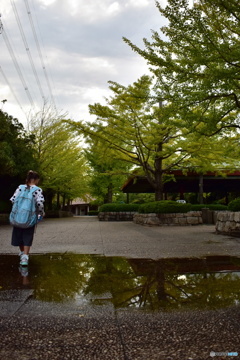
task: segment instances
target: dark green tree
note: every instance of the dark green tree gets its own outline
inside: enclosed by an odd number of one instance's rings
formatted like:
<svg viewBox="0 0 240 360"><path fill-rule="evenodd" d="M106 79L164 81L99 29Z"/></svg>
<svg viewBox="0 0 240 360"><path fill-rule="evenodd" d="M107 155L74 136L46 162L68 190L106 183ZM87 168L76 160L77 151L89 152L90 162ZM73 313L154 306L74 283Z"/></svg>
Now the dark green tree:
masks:
<svg viewBox="0 0 240 360"><path fill-rule="evenodd" d="M24 182L28 170L31 169L38 170L38 163L34 155L35 153L35 144L33 135L28 135L23 126L19 121L6 113L0 111L0 199L5 201L8 200L15 188L20 182Z"/></svg>

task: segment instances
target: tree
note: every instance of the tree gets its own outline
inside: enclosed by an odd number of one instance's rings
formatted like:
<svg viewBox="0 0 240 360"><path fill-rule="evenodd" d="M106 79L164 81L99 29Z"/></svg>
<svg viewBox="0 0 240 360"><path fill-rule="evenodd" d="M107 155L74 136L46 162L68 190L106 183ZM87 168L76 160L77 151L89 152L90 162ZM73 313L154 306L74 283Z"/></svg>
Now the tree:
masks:
<svg viewBox="0 0 240 360"><path fill-rule="evenodd" d="M68 122L73 130L91 137L93 139L97 139L104 144L107 144L109 148L114 150L115 156L122 161L132 164L133 168L140 167L150 183L155 190L155 196L156 200L162 200L163 196L163 185L169 176L170 170L179 167L188 169L192 166L197 166L201 171L210 167L210 160L214 160L215 163L221 163L225 154L225 147L221 147L221 141L209 142L204 142L200 135L192 132L187 128L185 120L176 115L177 111L176 104L170 103L163 106L156 104L158 97L154 95L154 91L151 78L147 76L143 76L132 85L125 87L116 83L110 82L110 88L113 92L113 96L107 100L107 105L102 105L98 103L90 106L90 113L97 116L96 121L88 124L82 121L78 122Z"/></svg>
<svg viewBox="0 0 240 360"><path fill-rule="evenodd" d="M103 143L98 139L94 139L88 138L87 140L88 146L85 150L86 157L92 170L90 177L89 185L91 190L91 194L97 198L100 202L107 203L112 203L114 200L116 195L118 195L120 191L122 185L126 179L126 176L130 174L130 170L131 166L127 163L118 159L118 154L108 145L110 144Z"/></svg>
<svg viewBox="0 0 240 360"><path fill-rule="evenodd" d="M8 200L12 193L20 182L24 182L28 170L38 168L38 164L34 156L34 135L28 135L24 129L23 125L15 118L0 110L0 190L0 196L2 200Z"/></svg>
<svg viewBox="0 0 240 360"><path fill-rule="evenodd" d="M144 39L145 48L141 49L124 37L124 41L135 51L147 60L158 82L157 89L160 98L177 105L178 110L177 114L187 122L189 127L207 136L223 132L227 129L239 129L240 89L239 83L240 69L240 42L239 38L240 32L240 9L238 0L198 0L191 8L189 0L168 0L168 5L164 8L156 1L157 7L161 14L168 20L168 24L161 28L161 34L154 30L151 40Z"/></svg>
<svg viewBox="0 0 240 360"><path fill-rule="evenodd" d="M5 175L22 175L26 176L26 171L35 163L33 158L34 150L34 136L27 134L23 126L17 119L12 117L5 113L0 110L0 145L1 143L0 152L0 176Z"/></svg>
<svg viewBox="0 0 240 360"><path fill-rule="evenodd" d="M31 131L35 133L36 139L36 153L40 166L40 172L42 180L42 186L44 190L47 201L48 208L51 209L53 199L57 193L57 206L60 207L59 200L61 194L63 201L63 206L65 205L65 201L84 196L88 192L87 179L87 166L83 151L80 145L80 139L73 133L69 131L65 123L62 121L61 116L57 116L47 109L45 111L41 112L30 125Z"/></svg>

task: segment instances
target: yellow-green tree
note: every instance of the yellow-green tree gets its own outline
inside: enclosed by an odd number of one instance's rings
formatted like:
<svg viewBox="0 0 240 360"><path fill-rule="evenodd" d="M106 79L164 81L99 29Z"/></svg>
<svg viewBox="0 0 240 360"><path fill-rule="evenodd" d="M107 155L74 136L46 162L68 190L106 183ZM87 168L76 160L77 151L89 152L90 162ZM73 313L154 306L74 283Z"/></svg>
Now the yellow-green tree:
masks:
<svg viewBox="0 0 240 360"><path fill-rule="evenodd" d="M52 198L57 194L58 201L61 194L63 200L63 205L65 205L65 200L70 200L79 197L83 197L88 191L88 169L79 137L69 130L66 123L62 122L61 117L57 118L41 113L39 117L32 123L31 131L36 135L36 156L39 162L40 169L39 170L42 180L42 186L45 192L48 201L48 205L51 209Z"/></svg>
<svg viewBox="0 0 240 360"><path fill-rule="evenodd" d="M102 203L111 203L119 198L121 191L121 187L128 177L130 173L131 166L128 162L122 161L119 157L118 152L114 151L109 144L101 142L99 139L92 139L88 137L88 146L85 151L86 157L91 168L91 174L89 182L89 186L91 190L91 194Z"/></svg>
<svg viewBox="0 0 240 360"><path fill-rule="evenodd" d="M157 90L161 98L168 102L175 103L178 109L178 114L188 122L188 127L207 136L223 132L227 129L239 129L240 93L239 79L240 75L240 9L238 0L201 0L195 1L193 6L191 1L185 0L168 0L167 6L161 6L160 2L155 2L161 15L166 18L168 24L157 31L153 31L151 39L144 39L144 48L142 49L135 45L129 40L124 38L125 42L148 62L151 70L157 79Z"/></svg>
<svg viewBox="0 0 240 360"><path fill-rule="evenodd" d="M114 151L115 157L131 164L133 168L140 167L155 191L155 200L163 200L163 187L166 177L171 169L182 168L190 169L197 166L200 172L212 169L226 161L226 143L223 138L216 135L206 142L202 134L189 129L187 121L179 115L177 103L169 103L163 104L155 92L151 77L143 76L138 81L126 87L116 83L110 82L110 88L113 94L107 101L107 105L95 104L89 106L90 113L96 116L96 120L90 123L78 122L69 122L73 130L93 139L97 139Z"/></svg>

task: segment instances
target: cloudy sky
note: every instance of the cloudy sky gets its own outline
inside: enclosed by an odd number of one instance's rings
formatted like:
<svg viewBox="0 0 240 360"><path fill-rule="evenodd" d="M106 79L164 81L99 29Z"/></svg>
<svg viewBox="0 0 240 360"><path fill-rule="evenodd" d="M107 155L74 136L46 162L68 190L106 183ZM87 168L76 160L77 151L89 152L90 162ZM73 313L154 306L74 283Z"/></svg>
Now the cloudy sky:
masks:
<svg viewBox="0 0 240 360"><path fill-rule="evenodd" d="M129 46L123 42L122 37L126 37L139 46L143 45L142 38L151 38L151 29L158 30L165 23L156 7L155 0L1 0L0 9L3 30L0 35L0 109L17 118L25 125L27 121L26 117L31 116L42 108L44 99L50 104L52 100L59 112L63 113L68 112L68 117L75 120L90 119L88 112L88 105L97 102L104 102L104 97L109 95L108 80L116 81L126 86L148 71L146 61L133 52ZM166 0L160 0L161 4L165 6Z"/></svg>

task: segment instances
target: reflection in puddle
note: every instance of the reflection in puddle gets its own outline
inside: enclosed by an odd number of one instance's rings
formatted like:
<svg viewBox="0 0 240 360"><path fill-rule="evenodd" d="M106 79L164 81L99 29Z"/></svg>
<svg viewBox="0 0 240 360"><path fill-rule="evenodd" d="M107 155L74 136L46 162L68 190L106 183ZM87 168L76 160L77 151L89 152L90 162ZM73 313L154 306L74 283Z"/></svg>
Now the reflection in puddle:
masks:
<svg viewBox="0 0 240 360"><path fill-rule="evenodd" d="M92 255L66 254L31 255L29 269L19 268L17 255L0 255L0 291L13 289L30 288L34 290L34 298L42 301L55 302L65 302L70 301L81 302L90 302L96 304L102 304L107 301L111 301L116 308L133 307L148 310L162 310L167 311L185 309L215 309L240 304L240 259L226 256L208 257L203 259L193 258L150 260L152 259L130 259L118 257L108 257Z"/></svg>

